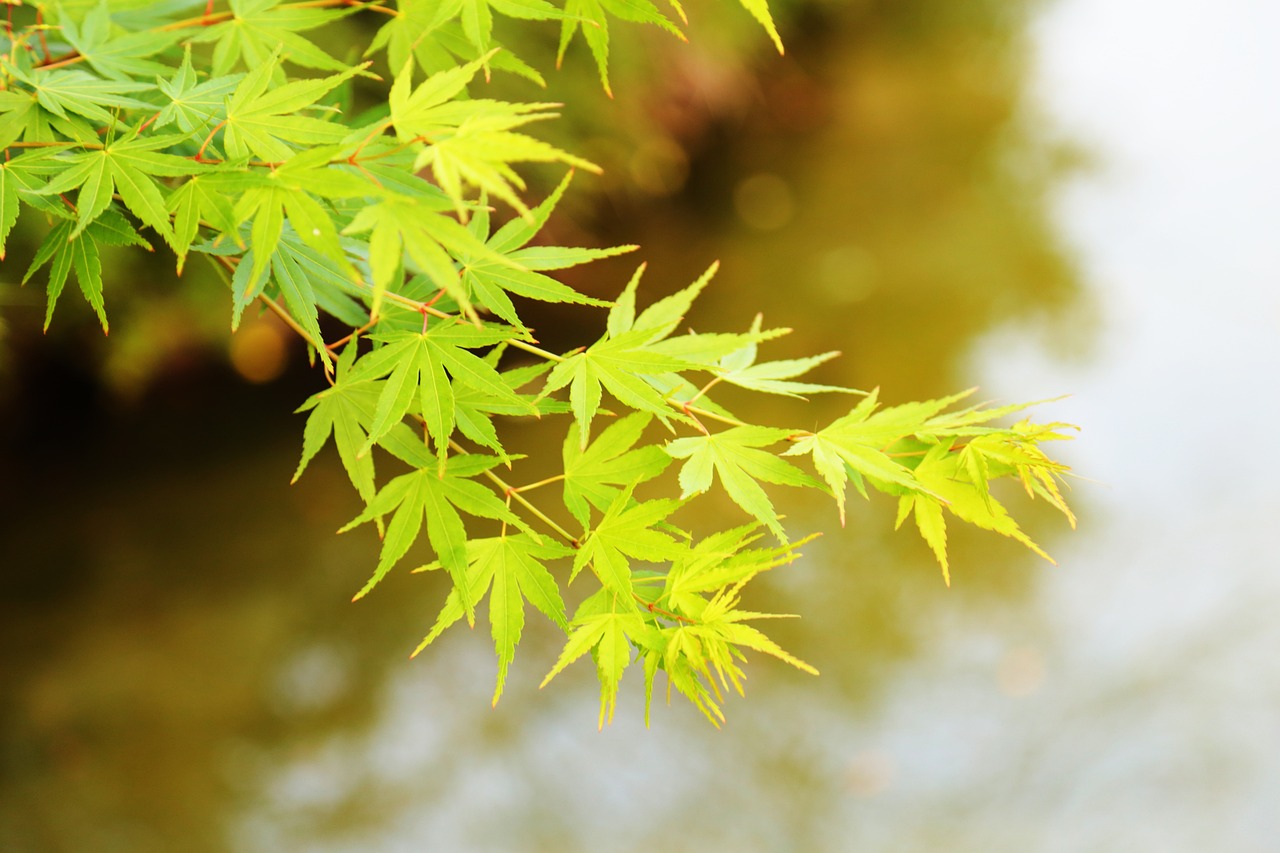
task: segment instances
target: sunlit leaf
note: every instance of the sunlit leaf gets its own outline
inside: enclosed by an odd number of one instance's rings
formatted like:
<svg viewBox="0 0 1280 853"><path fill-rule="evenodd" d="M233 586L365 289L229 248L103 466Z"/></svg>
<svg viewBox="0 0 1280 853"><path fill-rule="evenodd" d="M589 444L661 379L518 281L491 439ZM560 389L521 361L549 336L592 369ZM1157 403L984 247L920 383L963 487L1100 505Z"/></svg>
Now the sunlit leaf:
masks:
<svg viewBox="0 0 1280 853"><path fill-rule="evenodd" d="M648 638L654 630L645 623L631 599L603 590L579 608L571 625L571 633L557 661L540 686L544 686L571 663L589 652L593 653L601 686L600 727L611 721L615 710L618 688L622 675L632 659L632 641L638 638Z"/></svg>
<svg viewBox="0 0 1280 853"><path fill-rule="evenodd" d="M439 561L452 577L463 610L472 622L475 603L467 579L466 529L459 511L472 516L498 520L525 530L526 526L493 492L469 478L485 469L469 463L475 457L451 457L445 470L437 472L435 468L424 468L396 477L383 486L364 511L338 532L344 532L382 516L391 515L375 572L356 598L366 595L406 554L425 526L428 540ZM498 459L492 458L487 465L497 464Z"/></svg>
<svg viewBox="0 0 1280 853"><path fill-rule="evenodd" d="M673 559L683 552L682 544L672 536L654 528L680 506L680 502L668 499L635 503L631 500L632 488L627 488L618 495L600 520L583 540L575 556L571 579L589 564L603 586L619 595L631 596L632 592L632 570L630 564L632 559L652 562Z"/></svg>
<svg viewBox="0 0 1280 853"><path fill-rule="evenodd" d="M571 424L562 449L564 472L563 499L566 506L585 529L589 523L590 506L602 512L610 506L624 487L648 481L661 474L672 460L659 446L635 447L651 418L647 413L636 413L622 418L607 428L586 448L581 441L577 422Z"/></svg>
<svg viewBox="0 0 1280 853"><path fill-rule="evenodd" d="M722 432L678 439L667 444L666 452L675 458L687 460L681 469L679 477L683 499L706 491L711 487L714 474L734 502L766 526L781 540L787 541L773 504L757 481L795 486L818 487L817 482L775 454L758 449L779 443L791 434L788 430L748 426L733 428Z"/></svg>
<svg viewBox="0 0 1280 853"><path fill-rule="evenodd" d="M478 603L489 593L489 619L499 666L493 702L495 706L502 693L507 672L522 634L526 601L561 628L568 630L564 604L557 583L543 563L549 560L564 557L571 553L567 548L548 541L538 541L524 533L493 538L471 540L467 543L468 565L466 598ZM462 596L456 587L450 593L431 631L413 652L414 657L450 626L466 615Z"/></svg>

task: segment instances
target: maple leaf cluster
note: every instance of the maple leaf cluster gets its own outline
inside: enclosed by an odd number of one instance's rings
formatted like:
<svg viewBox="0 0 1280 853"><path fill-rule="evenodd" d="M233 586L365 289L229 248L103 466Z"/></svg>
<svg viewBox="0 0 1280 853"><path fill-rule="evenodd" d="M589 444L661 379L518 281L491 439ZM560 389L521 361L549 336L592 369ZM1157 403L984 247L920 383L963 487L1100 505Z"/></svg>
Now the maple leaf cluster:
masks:
<svg viewBox="0 0 1280 853"><path fill-rule="evenodd" d="M803 379L837 353L761 361L760 347L788 332L754 319L740 332L695 332L681 328L686 314L717 270L641 310L637 301L643 264L612 302L588 296L557 278L558 272L636 249L549 246L542 232L576 171L597 171L594 163L537 138L536 124L556 117L556 104L483 98L485 83L495 71L542 83L542 74L499 43L495 17L558 24L561 59L580 33L606 91L612 22L640 22L681 35L681 27L648 0L376 0L113 3L13 4L0 34L0 255L21 214L44 230L23 282L45 270L46 329L70 277L107 331L103 253L127 248L171 251L176 276L196 257L218 271L228 288L232 328L254 304L278 314L305 342L328 382L299 409L308 413L296 479L330 442L365 508L343 530L371 523L382 539L376 567L355 598L365 597L423 541L435 558L416 570L446 572L451 590L418 652L454 623L487 615L498 664L494 702L501 696L530 604L566 636L545 681L590 654L601 684L600 723L612 718L624 670L638 662L650 701L658 674L717 725L726 689L741 692L745 651L761 652L813 673L755 625L776 615L741 608L744 585L800 555L777 504L779 486L827 493L843 523L849 490L886 493L898 500L898 524L911 517L948 578L947 520L957 520L1016 539L1042 555L990 489L993 481L1008 477L1073 519L1059 487L1066 470L1041 445L1068 437L1067 424L995 423L1026 406L954 408L966 395L883 408L877 394ZM847 413L818 430L754 422L731 411L725 392L794 397L829 393L857 398ZM607 311L602 336L566 353L543 350L520 316L527 299ZM510 436L530 417L560 425L562 472L522 484L523 457L508 446ZM378 23L359 63L351 64L323 50L317 35L356 15ZM722 491L741 513L725 530L686 530L682 509L712 491ZM569 172L553 193L534 204L520 170L527 163L558 164ZM781 41L765 0L740 0L781 51ZM385 96L372 109L354 110L356 83ZM565 595L588 585L570 612Z"/></svg>

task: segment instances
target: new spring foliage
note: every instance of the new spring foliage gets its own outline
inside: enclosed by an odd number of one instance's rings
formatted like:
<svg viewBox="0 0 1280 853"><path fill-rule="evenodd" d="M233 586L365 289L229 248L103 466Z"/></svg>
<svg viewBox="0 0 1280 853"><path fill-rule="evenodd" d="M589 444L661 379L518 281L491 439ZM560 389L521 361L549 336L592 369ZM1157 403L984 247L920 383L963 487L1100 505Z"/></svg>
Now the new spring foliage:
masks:
<svg viewBox="0 0 1280 853"><path fill-rule="evenodd" d="M373 0L31 3L7 0L9 18L0 35L0 255L19 215L42 222L46 234L22 280L41 280L47 291L46 329L70 279L108 330L102 246L170 252L177 275L195 256L212 265L227 282L232 327L254 303L279 314L307 344L329 383L304 403L303 452L295 479L331 443L366 508L343 529L372 524L382 540L363 598L424 539L452 587L419 651L454 623L488 619L498 664L495 703L533 612L565 632L565 644L545 681L584 657L594 661L601 688L600 723L612 717L623 672L635 663L650 700L659 677L718 725L725 689L741 690L746 652L762 652L811 673L816 671L775 644L759 625L775 615L740 608L743 586L800 555L777 507L788 489L820 490L843 523L849 492L890 494L933 551L949 581L947 525L959 520L1012 538L1041 553L993 494L990 483L1008 477L1072 518L1058 485L1065 470L1041 446L1067 436L1065 424L998 423L1026 407L964 406L966 395L886 407L875 393L810 382L802 377L835 354L771 361L761 351L787 330L766 328L759 317L731 331L690 332L681 321L716 270L656 303L641 299L642 265L610 302L582 294L556 278L558 271L636 249L551 246L540 234L576 171L597 171L593 163L540 139L537 124L555 117L558 105L486 97L491 74L515 74L541 84L542 72L498 43L495 19L558 30L558 56L574 63L578 36L607 91L610 41L619 18L680 34L685 11L675 2L668 13L647 0ZM727 386L769 396L845 395L848 413L817 429L744 421L715 399ZM542 349L519 314L528 299L606 312L603 335L563 354ZM561 473L530 483L507 443L528 419L550 420L564 433ZM682 508L716 490L740 509L723 530L686 530ZM550 197L531 198L520 168L530 162L562 164L567 175ZM344 38L373 33L354 64L325 50L315 36L337 26ZM782 50L765 0L740 0ZM355 81L382 98L370 109L353 109Z"/></svg>

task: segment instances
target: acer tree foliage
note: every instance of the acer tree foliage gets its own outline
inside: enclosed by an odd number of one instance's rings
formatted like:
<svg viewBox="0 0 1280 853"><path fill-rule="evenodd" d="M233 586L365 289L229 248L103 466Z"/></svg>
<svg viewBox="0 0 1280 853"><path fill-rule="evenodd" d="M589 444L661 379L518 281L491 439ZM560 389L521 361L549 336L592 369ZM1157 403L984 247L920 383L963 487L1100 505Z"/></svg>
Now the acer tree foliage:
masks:
<svg viewBox="0 0 1280 853"><path fill-rule="evenodd" d="M541 72L495 41L494 14L558 31L561 58L581 39L604 87L609 87L609 47L619 19L680 33L684 11L676 0L664 11L647 0L303 0L33 3L9 0L0 45L0 255L19 215L37 221L46 234L24 278L47 288L46 329L71 278L107 330L101 246L129 246L170 252L175 275L196 258L219 271L230 291L232 327L255 302L276 313L305 341L329 385L308 400L298 475L331 443L366 508L343 529L374 524L382 540L364 597L424 538L436 561L413 570L447 572L452 588L418 652L457 621L488 620L498 662L495 703L532 610L565 631L565 644L546 681L589 654L600 678L602 724L612 716L622 674L632 663L642 670L647 700L660 679L718 724L725 689L740 690L745 651L761 652L813 673L759 627L773 615L740 609L740 593L757 575L795 560L800 545L777 512L778 485L824 492L843 523L849 492L888 494L934 552L948 578L947 522L965 522L1015 539L1042 554L991 492L991 482L1010 477L1074 521L1058 486L1066 468L1042 451L1043 443L1068 437L1067 424L1007 423L1025 406L968 406L964 395L886 408L873 393L805 381L805 374L834 355L769 361L766 345L787 331L763 326L693 333L681 321L716 270L655 303L642 299L641 266L610 303L590 298L557 279L556 272L635 249L549 246L539 235L577 170L596 171L594 164L539 139L535 124L553 117L554 104L486 98L491 74L516 74L538 84ZM728 386L769 396L845 395L848 413L817 430L744 421L715 399ZM567 353L542 349L519 314L525 300L574 303L584 312L607 312L604 334ZM531 483L503 439L532 418L553 419L563 430L563 472ZM741 511L718 530L685 529L684 505L721 489ZM372 34L356 66L323 50L312 36L332 26ZM519 168L534 163L562 164L567 174L549 198L530 198ZM348 94L357 78L383 94L373 108L355 112ZM765 0L740 0L781 50ZM573 583L577 607L567 608L564 591Z"/></svg>

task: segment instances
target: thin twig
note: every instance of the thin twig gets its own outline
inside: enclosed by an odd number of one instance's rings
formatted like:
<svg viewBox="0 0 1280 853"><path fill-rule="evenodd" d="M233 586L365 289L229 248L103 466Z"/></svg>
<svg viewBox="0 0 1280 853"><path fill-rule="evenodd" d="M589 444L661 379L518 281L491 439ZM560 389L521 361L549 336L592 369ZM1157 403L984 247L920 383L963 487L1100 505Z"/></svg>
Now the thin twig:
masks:
<svg viewBox="0 0 1280 853"><path fill-rule="evenodd" d="M520 494L518 489L512 486L490 470L485 470L483 475L502 490L504 495L518 501L527 510L575 547L579 544L578 539L569 533L562 527ZM466 453L467 449L451 438L448 445L457 452Z"/></svg>

